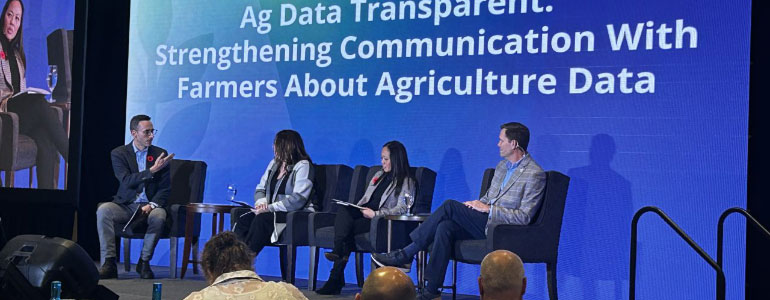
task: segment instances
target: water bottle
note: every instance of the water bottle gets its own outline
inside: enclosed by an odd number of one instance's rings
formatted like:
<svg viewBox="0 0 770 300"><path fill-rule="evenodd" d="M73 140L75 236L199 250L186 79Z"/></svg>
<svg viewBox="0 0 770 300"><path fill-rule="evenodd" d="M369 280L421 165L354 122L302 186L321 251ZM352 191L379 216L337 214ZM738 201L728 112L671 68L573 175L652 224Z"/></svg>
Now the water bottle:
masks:
<svg viewBox="0 0 770 300"><path fill-rule="evenodd" d="M51 295L50 300L61 300L61 282L59 281L52 281L51 284Z"/></svg>
<svg viewBox="0 0 770 300"><path fill-rule="evenodd" d="M227 185L226 198L227 201L234 201L237 193L237 189L235 185L236 184L231 183Z"/></svg>
<svg viewBox="0 0 770 300"><path fill-rule="evenodd" d="M161 300L162 284L163 283L154 283L153 286L153 291L152 300Z"/></svg>

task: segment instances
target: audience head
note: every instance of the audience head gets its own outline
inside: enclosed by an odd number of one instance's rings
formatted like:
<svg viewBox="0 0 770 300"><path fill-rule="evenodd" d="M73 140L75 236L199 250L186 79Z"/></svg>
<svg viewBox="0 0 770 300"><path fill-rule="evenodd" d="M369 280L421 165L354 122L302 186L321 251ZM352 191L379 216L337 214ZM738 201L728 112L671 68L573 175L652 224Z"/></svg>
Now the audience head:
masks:
<svg viewBox="0 0 770 300"><path fill-rule="evenodd" d="M305 149L303 141L299 133L293 130L282 130L277 133L275 137L273 146L275 158L276 161L283 162L287 165L292 165L302 160L306 160L311 161L311 160Z"/></svg>
<svg viewBox="0 0 770 300"><path fill-rule="evenodd" d="M212 237L205 245L201 257L201 264L206 278L210 285L215 279L225 273L243 270L253 270L255 255L248 247L245 243L237 239L236 234L230 231L226 231Z"/></svg>
<svg viewBox="0 0 770 300"><path fill-rule="evenodd" d="M521 299L526 289L526 278L524 275L523 263L518 255L506 250L497 250L486 255L481 264L481 274L478 279L481 299Z"/></svg>
<svg viewBox="0 0 770 300"><path fill-rule="evenodd" d="M24 6L21 0L7 0L3 8L0 18L0 24L2 24L2 34L12 47L14 47L18 49L22 59L22 62L26 62L23 49L23 26L22 26Z"/></svg>
<svg viewBox="0 0 770 300"><path fill-rule="evenodd" d="M415 287L411 278L397 268L391 267L381 267L371 272L365 280L361 293L358 293L355 298L357 300L410 300L416 298Z"/></svg>

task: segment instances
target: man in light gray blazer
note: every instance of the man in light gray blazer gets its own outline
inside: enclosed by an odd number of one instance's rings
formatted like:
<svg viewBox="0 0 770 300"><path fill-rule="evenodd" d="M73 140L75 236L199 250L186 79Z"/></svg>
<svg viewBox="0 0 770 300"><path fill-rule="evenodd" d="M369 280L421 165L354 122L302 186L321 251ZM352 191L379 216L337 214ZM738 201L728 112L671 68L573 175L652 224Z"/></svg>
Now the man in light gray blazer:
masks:
<svg viewBox="0 0 770 300"><path fill-rule="evenodd" d="M545 173L527 151L530 135L527 127L520 123L512 122L501 125L498 144L502 161L497 164L492 183L484 196L477 200L462 202L447 200L422 224L409 235L414 242L404 248L384 254L373 254L372 258L380 265L401 267L411 262L417 251L426 250L432 244L430 251L431 255L426 270L427 287L421 291L418 299L434 299L440 297L439 288L442 284L455 240L486 238L486 230L490 224L507 224L526 225L532 221L542 200L546 179Z"/></svg>

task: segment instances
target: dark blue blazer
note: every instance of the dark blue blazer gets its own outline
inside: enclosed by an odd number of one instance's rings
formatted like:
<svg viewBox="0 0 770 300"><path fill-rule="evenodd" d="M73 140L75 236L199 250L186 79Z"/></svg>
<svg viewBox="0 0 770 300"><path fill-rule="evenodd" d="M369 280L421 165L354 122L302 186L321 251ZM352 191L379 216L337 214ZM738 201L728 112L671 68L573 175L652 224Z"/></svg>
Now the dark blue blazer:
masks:
<svg viewBox="0 0 770 300"><path fill-rule="evenodd" d="M136 198L138 193L141 193L142 188L145 188L146 195L150 202L154 202L160 207L165 207L170 193L170 162L166 167L154 174L150 173L150 169L162 152L168 154L167 150L154 146L149 147L147 156L146 167L144 171L139 172L133 147L131 143L129 144L117 147L111 151L111 158L114 173L120 184L117 194L113 198L112 202L120 204L131 204Z"/></svg>

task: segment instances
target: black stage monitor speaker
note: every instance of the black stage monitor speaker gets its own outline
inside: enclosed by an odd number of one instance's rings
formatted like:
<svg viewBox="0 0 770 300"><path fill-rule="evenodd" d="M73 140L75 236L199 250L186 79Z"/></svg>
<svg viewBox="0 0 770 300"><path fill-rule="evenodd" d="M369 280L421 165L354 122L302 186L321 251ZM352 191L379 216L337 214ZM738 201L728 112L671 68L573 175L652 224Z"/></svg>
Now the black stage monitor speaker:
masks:
<svg viewBox="0 0 770 300"><path fill-rule="evenodd" d="M97 268L88 255L78 244L66 239L49 237L37 235L19 235L8 241L0 253L0 273L4 273L13 266L25 277L31 286L43 295L49 295L51 282L57 280L62 282L62 298L74 298L86 295L92 295L97 287L99 277Z"/></svg>

